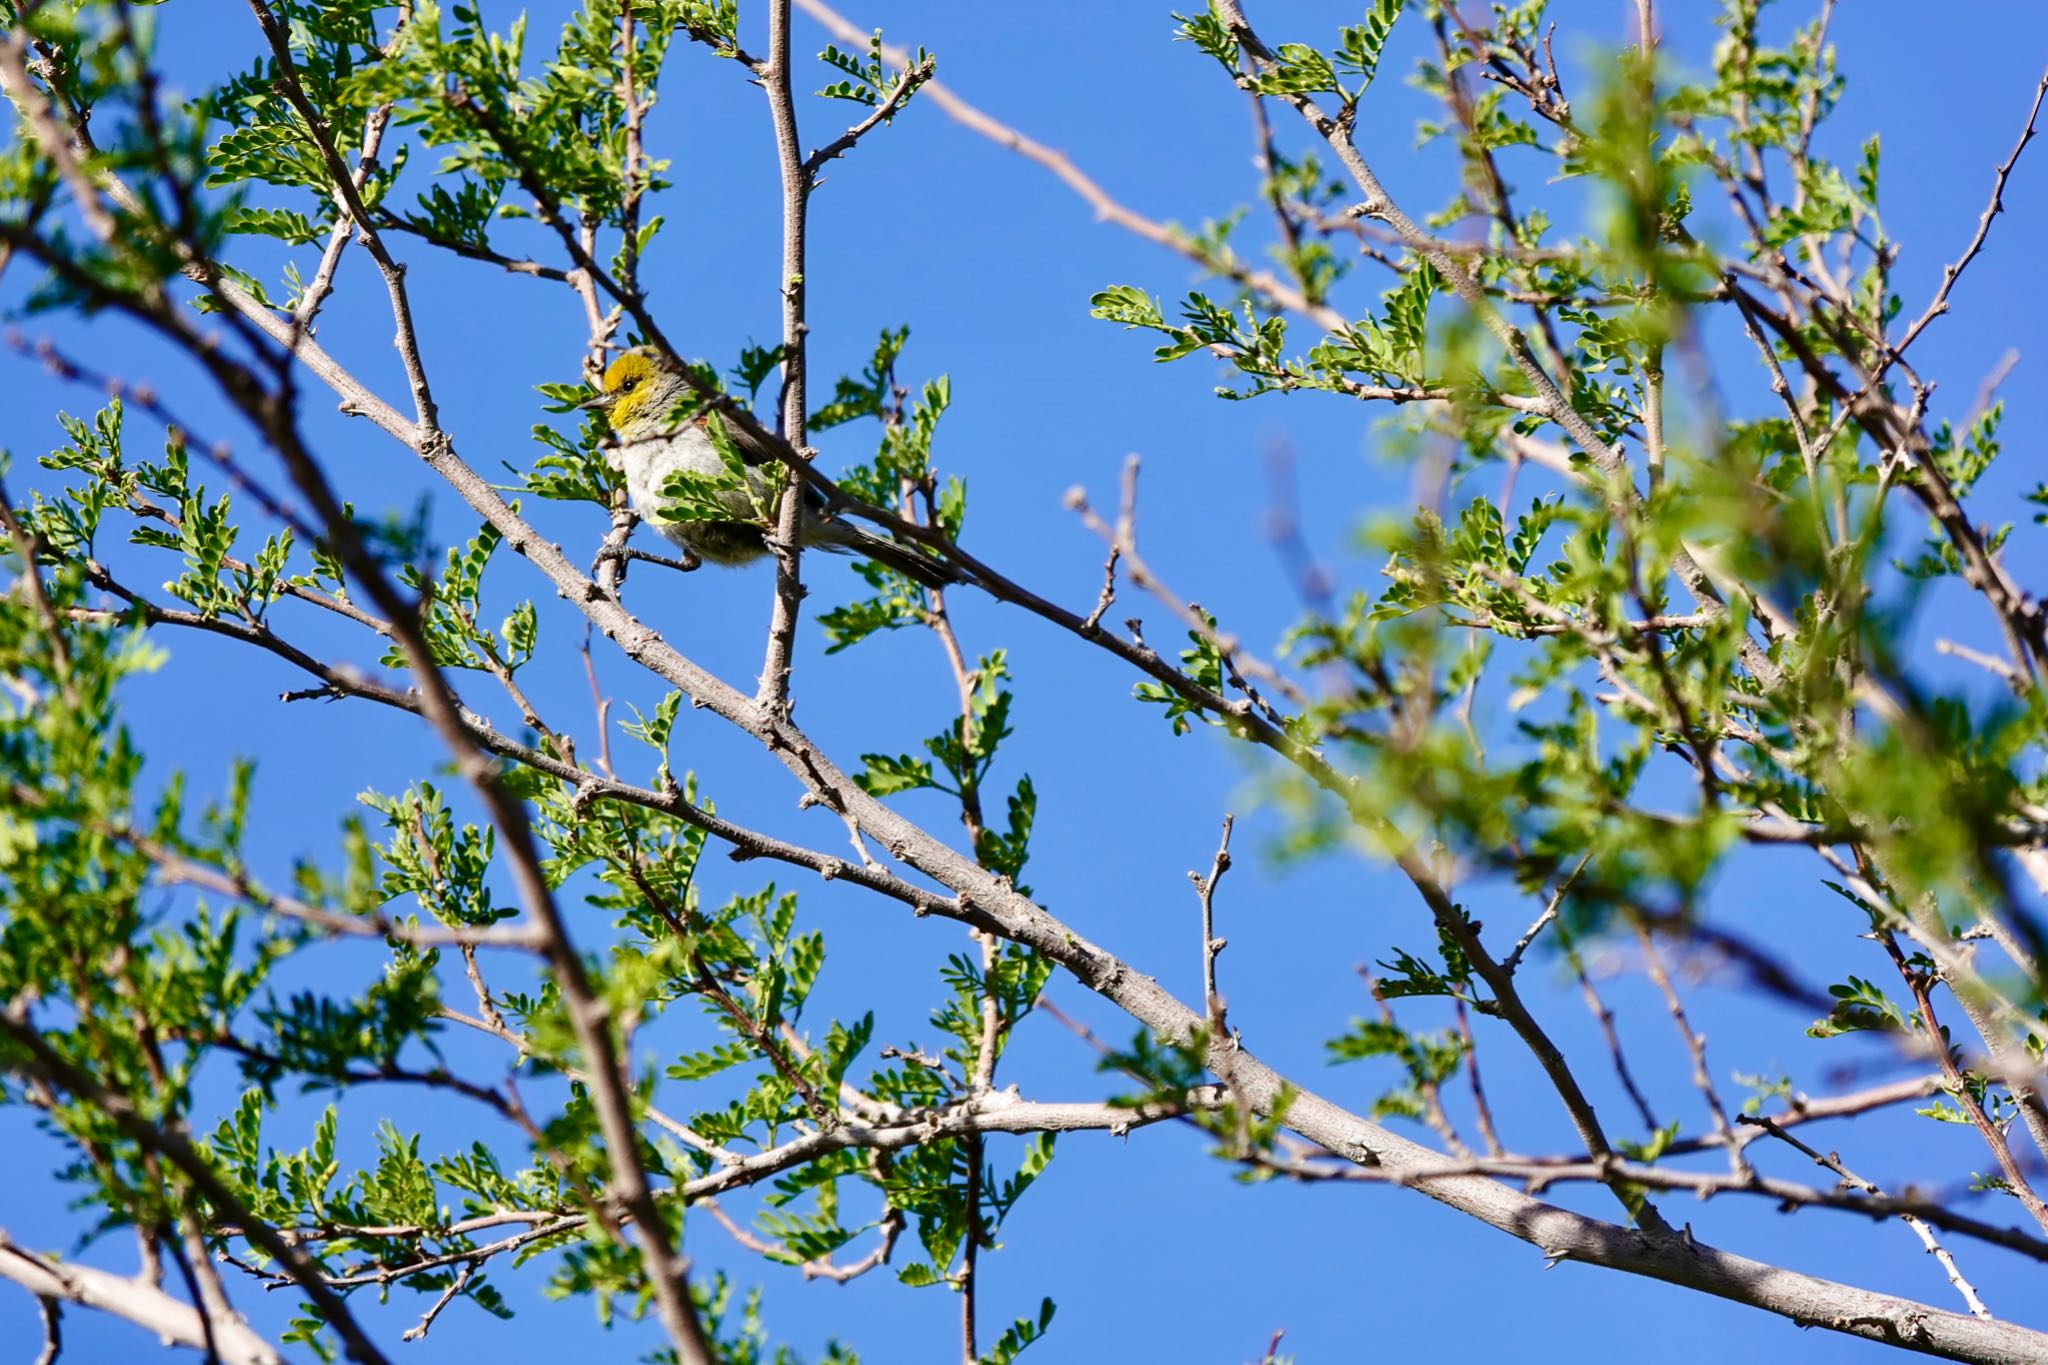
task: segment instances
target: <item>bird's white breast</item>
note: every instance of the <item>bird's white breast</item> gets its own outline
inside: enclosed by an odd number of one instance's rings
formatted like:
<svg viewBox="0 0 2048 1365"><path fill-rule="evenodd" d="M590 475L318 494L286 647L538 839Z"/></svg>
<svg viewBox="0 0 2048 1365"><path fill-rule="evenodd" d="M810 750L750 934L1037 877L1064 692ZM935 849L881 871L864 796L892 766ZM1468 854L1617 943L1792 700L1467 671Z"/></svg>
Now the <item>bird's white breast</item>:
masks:
<svg viewBox="0 0 2048 1365"><path fill-rule="evenodd" d="M724 472L724 466L710 438L695 425L685 425L675 432L619 443L619 461L635 511L650 517L662 507L662 485L672 472L687 470L706 475L717 475Z"/></svg>

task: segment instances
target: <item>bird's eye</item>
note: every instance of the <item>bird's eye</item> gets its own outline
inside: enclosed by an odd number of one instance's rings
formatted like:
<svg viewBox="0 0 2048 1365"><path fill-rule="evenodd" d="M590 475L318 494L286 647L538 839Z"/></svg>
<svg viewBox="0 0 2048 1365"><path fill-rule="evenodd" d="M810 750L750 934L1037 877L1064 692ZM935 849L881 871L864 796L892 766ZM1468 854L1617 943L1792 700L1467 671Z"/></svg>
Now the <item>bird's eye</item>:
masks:
<svg viewBox="0 0 2048 1365"><path fill-rule="evenodd" d="M639 377L635 376L625 380L621 386L622 392L631 392L640 382Z"/></svg>

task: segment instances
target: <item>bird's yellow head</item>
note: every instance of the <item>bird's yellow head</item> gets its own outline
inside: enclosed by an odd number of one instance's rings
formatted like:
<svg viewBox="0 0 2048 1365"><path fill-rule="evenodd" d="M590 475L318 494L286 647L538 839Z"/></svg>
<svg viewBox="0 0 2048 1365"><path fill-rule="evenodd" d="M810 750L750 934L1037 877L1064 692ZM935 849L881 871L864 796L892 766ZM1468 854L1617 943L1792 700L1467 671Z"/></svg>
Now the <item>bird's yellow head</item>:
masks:
<svg viewBox="0 0 2048 1365"><path fill-rule="evenodd" d="M689 388L682 376L662 365L659 354L653 347L638 347L620 354L606 369L601 379L599 395L583 405L603 412L613 433L628 436L640 434L636 429L660 424Z"/></svg>

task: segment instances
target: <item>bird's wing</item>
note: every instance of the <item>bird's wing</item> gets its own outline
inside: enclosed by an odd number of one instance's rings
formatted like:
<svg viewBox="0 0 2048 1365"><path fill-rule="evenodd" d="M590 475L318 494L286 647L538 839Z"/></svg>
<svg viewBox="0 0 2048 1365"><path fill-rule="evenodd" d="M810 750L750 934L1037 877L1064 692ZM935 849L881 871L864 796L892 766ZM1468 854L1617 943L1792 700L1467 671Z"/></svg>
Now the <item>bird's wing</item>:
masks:
<svg viewBox="0 0 2048 1365"><path fill-rule="evenodd" d="M780 463L771 445L755 436L736 422L726 421L725 427L743 461L751 467L761 468L774 466ZM828 498L813 486L805 483L803 490L806 506L821 512L829 506ZM708 423L709 414L700 414L693 420L701 428Z"/></svg>

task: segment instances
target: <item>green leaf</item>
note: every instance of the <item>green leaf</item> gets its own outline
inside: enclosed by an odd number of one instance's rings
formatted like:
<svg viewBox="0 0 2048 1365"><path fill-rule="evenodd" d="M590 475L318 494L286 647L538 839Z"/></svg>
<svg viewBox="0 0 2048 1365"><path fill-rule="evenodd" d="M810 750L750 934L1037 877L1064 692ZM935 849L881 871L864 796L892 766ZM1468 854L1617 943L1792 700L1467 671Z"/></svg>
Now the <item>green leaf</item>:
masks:
<svg viewBox="0 0 2048 1365"><path fill-rule="evenodd" d="M908 598L893 593L886 597L873 597L818 613L818 625L825 631L826 654L834 654L858 644L877 631L894 630L918 624L918 618Z"/></svg>
<svg viewBox="0 0 2048 1365"><path fill-rule="evenodd" d="M1872 982L1852 975L1843 983L1832 985L1827 989L1836 1002L1829 1014L1806 1029L1806 1036L1821 1039L1857 1031L1910 1032L1907 1016Z"/></svg>
<svg viewBox="0 0 2048 1365"><path fill-rule="evenodd" d="M1305 44L1287 43L1276 49L1276 66L1254 78L1253 87L1261 94L1276 95L1337 93L1339 89L1336 72L1329 58L1319 50Z"/></svg>
<svg viewBox="0 0 2048 1365"><path fill-rule="evenodd" d="M1163 317L1156 302L1144 290L1131 286L1111 286L1091 296L1091 317L1123 323L1127 326L1166 330Z"/></svg>
<svg viewBox="0 0 2048 1365"><path fill-rule="evenodd" d="M1644 1163L1655 1163L1678 1138L1682 1120L1674 1119L1669 1124L1659 1128L1646 1140L1641 1143L1619 1138L1614 1145L1627 1156Z"/></svg>
<svg viewBox="0 0 2048 1365"><path fill-rule="evenodd" d="M888 796L904 791L937 786L929 762L907 756L890 756L878 754L862 755L866 770L854 776L856 783L871 796Z"/></svg>
<svg viewBox="0 0 2048 1365"><path fill-rule="evenodd" d="M752 1045L742 1042L730 1042L702 1051L682 1055L665 1070L670 1079L689 1082L701 1080L753 1059L757 1055Z"/></svg>
<svg viewBox="0 0 2048 1365"><path fill-rule="evenodd" d="M1056 1311L1054 1302L1049 1297L1043 1299L1037 1320L1018 1318L1006 1329L993 1348L980 1358L984 1365L1010 1365L1024 1350L1042 1337L1053 1319Z"/></svg>
<svg viewBox="0 0 2048 1365"><path fill-rule="evenodd" d="M1216 60L1235 79L1239 70L1240 48L1237 40L1217 10L1215 0L1209 0L1207 9L1191 17L1174 12L1172 17L1180 23L1174 34L1175 40L1191 42L1197 49Z"/></svg>
<svg viewBox="0 0 2048 1365"><path fill-rule="evenodd" d="M223 216L223 228L230 232L269 236L293 245L304 245L319 239L327 229L313 223L302 214L288 209L235 206L228 209Z"/></svg>
<svg viewBox="0 0 2048 1365"><path fill-rule="evenodd" d="M1390 33L1404 6L1405 0L1373 0L1363 24L1342 27L1334 65L1339 72L1360 77L1351 93L1354 98L1364 93L1371 83Z"/></svg>

